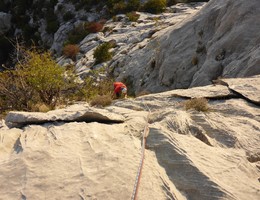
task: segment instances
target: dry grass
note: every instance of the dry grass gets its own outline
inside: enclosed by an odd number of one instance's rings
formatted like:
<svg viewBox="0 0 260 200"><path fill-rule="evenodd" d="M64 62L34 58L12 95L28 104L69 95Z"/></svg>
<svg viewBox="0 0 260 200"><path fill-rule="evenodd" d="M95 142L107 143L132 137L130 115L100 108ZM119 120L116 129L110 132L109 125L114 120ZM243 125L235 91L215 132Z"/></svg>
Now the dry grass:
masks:
<svg viewBox="0 0 260 200"><path fill-rule="evenodd" d="M193 109L197 110L198 111L206 112L209 111L208 100L205 98L195 98L188 100L184 102L184 106L186 110Z"/></svg>
<svg viewBox="0 0 260 200"><path fill-rule="evenodd" d="M87 25L86 29L91 33L96 33L102 31L104 25L102 23L98 22L91 22Z"/></svg>
<svg viewBox="0 0 260 200"><path fill-rule="evenodd" d="M90 103L91 106L104 107L110 105L112 103L112 99L111 95L105 95L99 96L99 95L95 97L94 97Z"/></svg>
<svg viewBox="0 0 260 200"><path fill-rule="evenodd" d="M78 45L72 44L68 44L70 45L66 45L63 49L63 52L64 56L65 56L74 60L76 59L76 56L80 49L79 49Z"/></svg>
<svg viewBox="0 0 260 200"><path fill-rule="evenodd" d="M37 112L47 112L53 109L54 108L52 108L49 106L43 103L38 103L34 105L32 105L32 109L30 110Z"/></svg>
<svg viewBox="0 0 260 200"><path fill-rule="evenodd" d="M193 56L192 59L192 63L193 65L197 65L199 61L197 56Z"/></svg>

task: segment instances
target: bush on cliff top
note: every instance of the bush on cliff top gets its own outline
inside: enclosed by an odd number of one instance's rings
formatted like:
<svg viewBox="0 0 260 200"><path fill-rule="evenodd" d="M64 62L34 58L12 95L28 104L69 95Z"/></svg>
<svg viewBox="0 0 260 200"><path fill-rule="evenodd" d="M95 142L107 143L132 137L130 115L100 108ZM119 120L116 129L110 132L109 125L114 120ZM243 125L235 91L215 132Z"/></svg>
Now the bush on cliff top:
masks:
<svg viewBox="0 0 260 200"><path fill-rule="evenodd" d="M34 104L42 102L47 105L54 106L56 105L61 96L61 91L68 86L64 77L64 69L57 65L55 61L51 57L50 53L46 52L40 53L34 50L30 51L24 51L22 58L15 67L15 69L10 70L6 70L0 73L0 91L1 107L6 110L10 109L15 110L32 110Z"/></svg>

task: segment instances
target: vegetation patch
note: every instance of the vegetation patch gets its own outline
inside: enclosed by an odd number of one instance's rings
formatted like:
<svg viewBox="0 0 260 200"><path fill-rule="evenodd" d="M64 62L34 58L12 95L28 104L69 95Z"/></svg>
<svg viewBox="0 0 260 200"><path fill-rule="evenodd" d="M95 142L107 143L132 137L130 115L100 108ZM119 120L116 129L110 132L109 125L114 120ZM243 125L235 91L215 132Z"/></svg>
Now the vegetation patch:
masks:
<svg viewBox="0 0 260 200"><path fill-rule="evenodd" d="M51 57L49 52L38 52L35 50L30 51L26 50L22 54L22 59L19 60L14 69L6 70L0 73L0 95L1 103L0 107L4 110L28 110L26 111L34 110L33 105L36 105L37 103L44 104L48 106L53 107L58 103L61 97L61 92L69 86L64 76L64 69L57 65L55 61Z"/></svg>
<svg viewBox="0 0 260 200"><path fill-rule="evenodd" d="M208 100L205 98L194 98L189 100L188 100L184 102L184 106L186 110L193 109L199 111L205 112L209 111Z"/></svg>
<svg viewBox="0 0 260 200"><path fill-rule="evenodd" d="M87 24L86 25L86 30L90 33L95 33L99 32L103 30L103 25L104 27L103 23L97 22L91 22Z"/></svg>
<svg viewBox="0 0 260 200"><path fill-rule="evenodd" d="M91 100L90 105L93 106L104 107L110 105L112 103L112 99L111 95L101 95L103 96L97 95L99 96L96 96Z"/></svg>
<svg viewBox="0 0 260 200"><path fill-rule="evenodd" d="M84 22L82 23L77 26L71 31L70 32L68 35L67 41L65 41L64 46L68 44L77 44L85 38L89 33L87 29L85 28L85 24Z"/></svg>
<svg viewBox="0 0 260 200"><path fill-rule="evenodd" d="M63 49L63 55L67 57L73 59L71 60L76 60L76 56L78 53L80 49L78 46L79 45L73 44L70 44L66 45Z"/></svg>
<svg viewBox="0 0 260 200"><path fill-rule="evenodd" d="M167 5L167 1L165 0L148 0L143 6L143 10L146 12L152 13L156 14L161 13L165 10Z"/></svg>
<svg viewBox="0 0 260 200"><path fill-rule="evenodd" d="M74 14L69 11L67 11L63 16L63 20L66 21L68 21L74 18L76 16ZM60 5L61 5L61 4L60 3Z"/></svg>
<svg viewBox="0 0 260 200"><path fill-rule="evenodd" d="M113 56L112 52L109 51L112 46L109 42L105 43L104 43L100 45L95 49L94 54L94 58L96 59L95 64L97 64L111 60Z"/></svg>
<svg viewBox="0 0 260 200"><path fill-rule="evenodd" d="M126 13L126 15L130 21L135 22L139 19L140 15L135 12L128 12L130 13Z"/></svg>
<svg viewBox="0 0 260 200"><path fill-rule="evenodd" d="M199 61L197 56L193 56L192 59L191 63L194 65L198 65L198 63Z"/></svg>

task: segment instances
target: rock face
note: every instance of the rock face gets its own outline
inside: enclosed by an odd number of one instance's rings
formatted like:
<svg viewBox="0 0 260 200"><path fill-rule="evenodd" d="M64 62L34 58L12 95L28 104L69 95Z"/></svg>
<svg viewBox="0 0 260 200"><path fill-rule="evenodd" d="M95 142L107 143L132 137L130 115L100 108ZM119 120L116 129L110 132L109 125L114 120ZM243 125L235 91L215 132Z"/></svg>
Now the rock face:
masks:
<svg viewBox="0 0 260 200"><path fill-rule="evenodd" d="M73 64L73 60L66 60L62 57L58 59L59 64L65 66L70 63L75 65L76 71L82 78L90 74L90 68L96 69L102 67L106 68L117 77L125 73L125 70L128 65L129 59L133 61L135 55L141 52L144 47L149 46L148 49L152 47L149 44L153 39L159 35L163 35L170 27L191 15L193 15L201 9L206 3L196 3L194 4L180 4L167 8L166 12L161 14L156 15L148 13L137 12L139 16L138 20L135 22L130 21L126 15L117 15L114 20L109 20L105 23L103 32L93 33L86 36L79 44L80 49L80 53L77 57L77 59ZM111 41L115 42L115 47L110 50L113 52L113 58L112 60L102 64L102 66L95 66L95 60L93 56L94 51L98 45ZM147 59L151 60L152 53L151 55L146 55L148 58L142 58L144 63L148 60ZM136 68L143 67L142 63L138 63L138 60L134 66ZM56 37L62 39L57 32Z"/></svg>
<svg viewBox="0 0 260 200"><path fill-rule="evenodd" d="M154 92L162 91L177 88L186 88L210 84L212 80L222 77L230 78L231 77L246 77L258 74L260 73L260 50L259 46L260 36L259 34L260 30L260 1L254 0L248 2L241 0L211 0L194 16L174 25L162 34L160 34L144 48L128 57L124 61L124 72L119 75L118 79L123 80L130 80L137 93L144 90Z"/></svg>
<svg viewBox="0 0 260 200"><path fill-rule="evenodd" d="M11 27L11 15L3 12L0 12L0 35L3 34L8 31Z"/></svg>
<svg viewBox="0 0 260 200"><path fill-rule="evenodd" d="M6 122L23 124L22 129L14 128L0 127L0 199L79 199L130 199L133 191L137 171L141 156L141 138L145 125L149 124L150 131L146 141L145 157L138 196L140 200L188 199L195 200L235 199L239 200L258 199L260 195L259 186L260 170L260 110L258 102L260 93L259 84L260 76L252 78L234 79L224 79L220 81L221 85L213 85L205 87L196 87L185 90L176 90L142 96L135 99L117 100L110 106L103 109L92 108L85 104L74 105L70 107L46 113L30 113L12 112L6 117ZM188 97L205 97L209 98L210 111L205 113L194 110L185 110L183 105ZM98 116L103 116L107 121L116 119L121 123L104 123ZM250 94L249 88L254 88L255 95Z"/></svg>

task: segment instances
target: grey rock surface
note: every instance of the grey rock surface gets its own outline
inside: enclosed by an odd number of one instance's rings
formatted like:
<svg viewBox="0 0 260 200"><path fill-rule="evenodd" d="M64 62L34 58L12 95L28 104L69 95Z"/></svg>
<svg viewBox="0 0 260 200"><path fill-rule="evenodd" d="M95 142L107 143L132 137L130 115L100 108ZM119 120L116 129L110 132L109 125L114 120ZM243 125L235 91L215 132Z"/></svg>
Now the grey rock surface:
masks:
<svg viewBox="0 0 260 200"><path fill-rule="evenodd" d="M114 101L112 105L103 109L92 108L85 104L76 104L67 108L44 113L28 113L10 112L9 121L27 123L21 128L0 128L0 198L5 199L73 199L77 200L86 199L131 199L141 156L144 129L148 122L149 132L146 138L145 156L140 185L138 191L138 200L166 200L170 199L219 200L239 200L258 199L259 195L260 137L260 108L247 99L240 96L233 98L229 94L228 86L223 85L200 87L183 90L171 91ZM208 105L212 111L206 112L200 112L193 109L185 110L183 106L188 97L195 97L209 97ZM244 93L248 88L253 88L259 76L253 82L251 78L236 79L224 79L234 88L239 87L239 91ZM121 123L105 123L99 120L102 113L102 119L121 120ZM83 116L91 112L91 121L79 120ZM40 122L47 119L48 123L35 124L30 122ZM226 94L228 98L218 98ZM57 119L63 120L58 123Z"/></svg>
<svg viewBox="0 0 260 200"><path fill-rule="evenodd" d="M11 27L11 18L12 16L10 14L2 12L0 12L0 34L3 34L7 32Z"/></svg>
<svg viewBox="0 0 260 200"><path fill-rule="evenodd" d="M232 79L223 79L223 81L227 83L229 88L245 97L246 98L259 105L260 105L260 77L259 75L248 78Z"/></svg>
<svg viewBox="0 0 260 200"><path fill-rule="evenodd" d="M186 88L197 86L201 86L210 84L212 80L222 77L226 78L235 77L245 77L260 74L260 49L259 45L260 37L259 33L260 31L260 1L256 0L249 1L237 0L212 0L207 4L196 14L168 28L163 34L158 33L152 41L144 48L132 54L126 58L124 63L125 69L125 73L119 75L118 79L123 80L130 80L137 93L143 91L158 92L171 89Z"/></svg>

